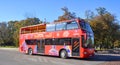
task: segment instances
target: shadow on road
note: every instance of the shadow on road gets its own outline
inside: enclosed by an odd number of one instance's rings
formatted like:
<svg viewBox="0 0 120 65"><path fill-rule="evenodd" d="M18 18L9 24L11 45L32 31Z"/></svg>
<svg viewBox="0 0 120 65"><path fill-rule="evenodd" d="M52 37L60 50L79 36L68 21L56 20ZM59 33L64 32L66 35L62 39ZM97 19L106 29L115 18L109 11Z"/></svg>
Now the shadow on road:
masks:
<svg viewBox="0 0 120 65"><path fill-rule="evenodd" d="M107 54L103 55L105 54L101 55L103 54L96 54L94 57L82 59L83 58L77 58L71 57L66 59L69 60L74 59L75 60L79 60L92 61L120 61L120 55L113 54L115 55L111 54L113 55ZM48 57L59 58L61 57L55 56L43 55L37 54L32 55L35 56L39 56Z"/></svg>
<svg viewBox="0 0 120 65"><path fill-rule="evenodd" d="M59 58L61 58L59 56L55 56L49 55L37 54L33 54L33 56L39 56L48 57Z"/></svg>
<svg viewBox="0 0 120 65"><path fill-rule="evenodd" d="M93 61L120 61L120 55L108 55L110 54L106 55L108 54L104 55L101 54L99 55L100 54L94 56L94 57L82 59L80 58L69 58L71 59L80 60Z"/></svg>

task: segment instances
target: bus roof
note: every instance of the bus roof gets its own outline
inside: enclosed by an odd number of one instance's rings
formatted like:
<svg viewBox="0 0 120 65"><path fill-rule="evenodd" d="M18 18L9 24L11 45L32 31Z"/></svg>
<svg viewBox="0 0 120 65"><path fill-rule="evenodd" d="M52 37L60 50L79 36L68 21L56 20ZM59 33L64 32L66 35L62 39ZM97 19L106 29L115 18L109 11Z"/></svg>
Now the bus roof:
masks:
<svg viewBox="0 0 120 65"><path fill-rule="evenodd" d="M54 24L64 22L69 22L75 20L82 20L78 18L75 19L67 20L66 20L53 22L52 23L48 23L49 24ZM42 23L42 24L31 25L29 26L21 27L21 29L24 28L26 28L38 26L43 26L41 25L45 26L46 24L46 23Z"/></svg>
<svg viewBox="0 0 120 65"><path fill-rule="evenodd" d="M80 20L78 19L70 19L72 20L68 20L58 21L52 23L55 23L66 22L74 21L75 20Z"/></svg>

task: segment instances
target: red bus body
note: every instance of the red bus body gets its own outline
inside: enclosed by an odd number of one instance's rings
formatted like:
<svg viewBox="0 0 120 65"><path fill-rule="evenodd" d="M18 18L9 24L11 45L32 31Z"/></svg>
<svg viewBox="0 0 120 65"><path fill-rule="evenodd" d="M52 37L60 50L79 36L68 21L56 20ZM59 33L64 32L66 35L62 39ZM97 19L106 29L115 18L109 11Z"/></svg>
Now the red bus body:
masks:
<svg viewBox="0 0 120 65"><path fill-rule="evenodd" d="M57 29L57 24L59 24L59 23L43 24L36 25L30 26L22 27L20 31L19 47L19 51L23 53L28 53L28 49L32 48L32 54L39 54L48 55L59 56L61 51L62 49L63 51L63 49L67 51L68 57L72 57L85 58L89 58L90 56L94 56L94 48L92 46L88 47L84 45L86 43L87 39L88 38L92 37L92 39L90 43L90 44L93 43L93 38L94 40L93 33L89 32L85 31L87 30L82 29L80 25L78 24L83 21L79 20L81 19L73 19L75 20L71 20L63 21L68 24L70 23L68 22L75 21L77 23L78 27L77 29L68 29L68 30L66 29L62 30L46 31L47 29L47 25L51 25L52 26L54 24ZM61 22L60 23L64 23L62 22Z"/></svg>

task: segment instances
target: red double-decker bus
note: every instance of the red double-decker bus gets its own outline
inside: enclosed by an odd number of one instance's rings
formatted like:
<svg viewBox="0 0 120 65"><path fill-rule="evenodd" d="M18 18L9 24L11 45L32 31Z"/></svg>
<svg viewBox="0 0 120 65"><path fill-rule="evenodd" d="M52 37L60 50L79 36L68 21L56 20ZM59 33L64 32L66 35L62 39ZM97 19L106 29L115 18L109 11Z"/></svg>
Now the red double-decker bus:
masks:
<svg viewBox="0 0 120 65"><path fill-rule="evenodd" d="M60 56L61 58L74 57L83 58L87 58L91 56L94 56L94 37L93 32L89 24L83 20L81 19L71 19L73 20L69 20L58 22L56 22L48 24L41 24L29 26L23 27L20 29L20 33L19 46L19 51L23 53L26 53L30 55L35 54L40 54L47 55Z"/></svg>

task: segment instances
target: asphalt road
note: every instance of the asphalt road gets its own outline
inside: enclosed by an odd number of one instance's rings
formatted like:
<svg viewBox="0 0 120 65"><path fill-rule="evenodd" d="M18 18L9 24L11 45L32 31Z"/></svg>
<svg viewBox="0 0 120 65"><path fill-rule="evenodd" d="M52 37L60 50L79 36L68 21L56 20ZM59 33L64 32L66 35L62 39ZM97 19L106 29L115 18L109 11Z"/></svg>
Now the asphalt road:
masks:
<svg viewBox="0 0 120 65"><path fill-rule="evenodd" d="M94 58L84 59L74 58L62 59L58 57L47 56L39 55L33 55L31 56L24 54L21 53L16 50L0 49L0 65L120 65L120 54L96 54Z"/></svg>

